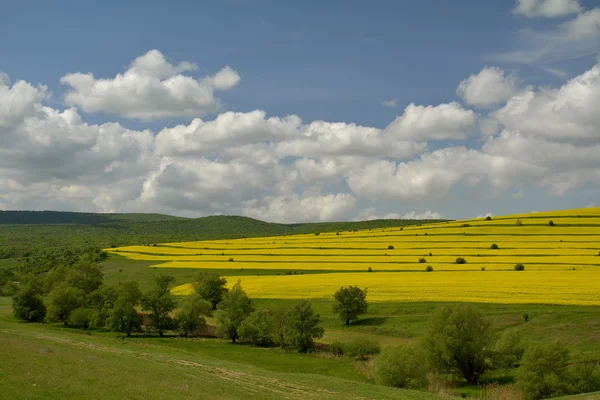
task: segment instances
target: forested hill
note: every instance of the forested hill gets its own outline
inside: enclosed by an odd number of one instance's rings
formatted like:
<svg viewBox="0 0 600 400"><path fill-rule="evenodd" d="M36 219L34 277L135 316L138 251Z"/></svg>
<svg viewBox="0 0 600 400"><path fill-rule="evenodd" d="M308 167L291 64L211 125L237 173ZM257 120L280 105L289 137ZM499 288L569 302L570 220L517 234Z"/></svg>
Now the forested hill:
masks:
<svg viewBox="0 0 600 400"><path fill-rule="evenodd" d="M213 216L198 218L186 218L157 214L103 214L45 211L0 211L0 259L25 257L63 249L83 250L90 248L102 248L127 245L165 242L236 238L245 237L274 236L291 234L338 231L426 223L432 221L420 220L380 220L357 222L344 222L289 224L271 223L240 216Z"/></svg>

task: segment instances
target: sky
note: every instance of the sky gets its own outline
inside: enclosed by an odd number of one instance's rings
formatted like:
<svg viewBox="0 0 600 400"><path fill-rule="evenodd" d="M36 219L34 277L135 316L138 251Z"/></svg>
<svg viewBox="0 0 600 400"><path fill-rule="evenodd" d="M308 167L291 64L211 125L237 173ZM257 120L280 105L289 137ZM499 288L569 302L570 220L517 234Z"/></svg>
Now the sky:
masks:
<svg viewBox="0 0 600 400"><path fill-rule="evenodd" d="M219 214L242 215L274 222L292 222L397 218L466 218L600 205L600 0L398 1L269 1L265 0L84 2L62 0L60 8L46 1L0 2L0 210L50 210L96 212L154 212L193 217Z"/></svg>

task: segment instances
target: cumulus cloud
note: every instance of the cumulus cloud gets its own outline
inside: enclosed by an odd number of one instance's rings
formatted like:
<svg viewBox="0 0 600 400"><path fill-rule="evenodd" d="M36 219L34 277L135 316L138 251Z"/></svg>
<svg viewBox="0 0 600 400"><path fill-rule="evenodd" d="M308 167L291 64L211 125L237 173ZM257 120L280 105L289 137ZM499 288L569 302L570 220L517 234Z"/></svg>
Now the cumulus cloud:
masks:
<svg viewBox="0 0 600 400"><path fill-rule="evenodd" d="M559 17L581 12L583 9L577 0L517 0L517 4L513 10L515 14L523 15L530 18L539 17L544 17L548 18Z"/></svg>
<svg viewBox="0 0 600 400"><path fill-rule="evenodd" d="M457 94L468 104L480 107L489 107L507 101L518 89L515 75L508 75L507 77L502 69L495 67L486 67L477 74L473 74L459 84L457 90Z"/></svg>
<svg viewBox="0 0 600 400"><path fill-rule="evenodd" d="M356 221L365 220L388 219L400 219L419 220L423 220L440 219L443 217L440 213L428 210L423 212L412 211L404 214L400 213L394 213L378 214L375 207L370 207L365 209L358 213L355 219Z"/></svg>
<svg viewBox="0 0 600 400"><path fill-rule="evenodd" d="M437 106L424 106L411 104L406 107L403 114L386 127L385 132L391 136L401 138L405 140L435 140L464 139L468 133L472 132L476 128L477 119L476 115L472 110L464 109L458 102L453 102L446 104L441 104Z"/></svg>
<svg viewBox="0 0 600 400"><path fill-rule="evenodd" d="M109 79L96 78L92 73L70 73L61 78L61 83L70 87L65 96L65 102L71 106L76 106L89 113L101 112L144 120L149 120L167 117L180 117L201 116L221 109L221 103L214 95L215 90L227 90L236 85L240 80L239 74L228 66L213 75L198 80L181 73L196 70L197 66L188 62L183 62L177 65L170 64L159 50L152 50L135 59L124 73Z"/></svg>

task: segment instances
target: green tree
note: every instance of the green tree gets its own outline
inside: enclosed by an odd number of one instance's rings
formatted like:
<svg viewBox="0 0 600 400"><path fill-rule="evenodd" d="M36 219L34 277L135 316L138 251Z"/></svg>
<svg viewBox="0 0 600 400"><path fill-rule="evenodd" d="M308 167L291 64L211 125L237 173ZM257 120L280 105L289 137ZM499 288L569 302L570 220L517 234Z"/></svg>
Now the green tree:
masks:
<svg viewBox="0 0 600 400"><path fill-rule="evenodd" d="M65 281L71 286L82 290L86 293L91 293L96 290L102 285L103 275L98 264L93 263L89 261L81 261L66 270Z"/></svg>
<svg viewBox="0 0 600 400"><path fill-rule="evenodd" d="M517 384L524 392L529 399L535 400L561 396L569 393L569 380L568 365L570 358L569 351L564 345L559 342L550 342L548 343L535 343L529 346L523 357L521 366L518 371L517 380Z"/></svg>
<svg viewBox="0 0 600 400"><path fill-rule="evenodd" d="M169 290L169 286L175 279L171 276L160 275L154 277L154 287L146 293L142 301L142 310L149 312L148 316L151 324L158 332L160 336L164 336L164 331L173 328L173 320L169 315L176 307L176 303L172 295Z"/></svg>
<svg viewBox="0 0 600 400"><path fill-rule="evenodd" d="M244 320L240 326L239 332L240 338L251 340L255 345L267 347L271 346L275 343L274 334L274 324L273 313L268 309L260 309L249 315L247 319Z"/></svg>
<svg viewBox="0 0 600 400"><path fill-rule="evenodd" d="M424 340L425 347L433 367L442 372L459 373L466 379L469 384L476 384L482 374L493 367L492 360L493 353L492 344L492 336L490 330L490 324L477 309L469 305L444 306L436 315L431 318L430 325Z"/></svg>
<svg viewBox="0 0 600 400"><path fill-rule="evenodd" d="M495 354L494 358L495 364L498 368L511 368L519 365L525 351L525 349L521 342L519 333L514 329L506 329L496 342L494 348Z"/></svg>
<svg viewBox="0 0 600 400"><path fill-rule="evenodd" d="M378 384L408 389L420 389L426 387L428 383L427 374L427 368L425 360L425 355L421 349L413 345L404 344L394 346L386 347L380 355L374 360L374 374Z"/></svg>
<svg viewBox="0 0 600 400"><path fill-rule="evenodd" d="M281 347L285 347L287 343L286 331L287 321L290 312L289 309L283 306L279 306L272 310L273 334L273 339L275 343Z"/></svg>
<svg viewBox="0 0 600 400"><path fill-rule="evenodd" d="M314 347L314 339L321 338L324 333L324 329L320 326L321 320L319 314L315 314L309 301L305 300L301 300L295 307L290 310L286 318L286 328L285 332L286 340L291 345L302 352L306 352Z"/></svg>
<svg viewBox="0 0 600 400"><path fill-rule="evenodd" d="M90 327L91 315L91 310L81 307L72 311L69 317L68 324L73 327L87 329Z"/></svg>
<svg viewBox="0 0 600 400"><path fill-rule="evenodd" d="M16 291L13 297L13 314L18 318L31 322L41 322L44 320L47 311L41 296L34 286L28 285L24 285Z"/></svg>
<svg viewBox="0 0 600 400"><path fill-rule="evenodd" d="M49 294L49 304L46 319L50 322L55 322L62 321L66 326L72 312L76 309L85 306L84 292L83 290L73 287L64 283L55 287Z"/></svg>
<svg viewBox="0 0 600 400"><path fill-rule="evenodd" d="M360 314L367 312L368 304L366 299L367 293L367 289L363 290L356 286L348 286L347 288L341 287L334 295L334 299L333 312L339 315L340 319L347 325L349 325L351 321L356 320Z"/></svg>
<svg viewBox="0 0 600 400"><path fill-rule="evenodd" d="M201 272L196 275L194 283L195 290L202 298L208 301L212 304L212 309L216 310L218 304L222 301L224 296L227 292L226 286L227 282L226 278L222 278L217 274L213 272Z"/></svg>
<svg viewBox="0 0 600 400"><path fill-rule="evenodd" d="M224 297L222 301L218 306L218 310L216 314L217 334L218 336L229 339L234 343L240 338L238 330L245 319L255 310L251 300L242 288L241 281L238 281Z"/></svg>
<svg viewBox="0 0 600 400"><path fill-rule="evenodd" d="M136 310L135 309L135 304L126 294L121 294L115 302L113 307L110 312L110 316L107 323L112 331L125 333L129 338L132 332L141 330L141 319Z"/></svg>
<svg viewBox="0 0 600 400"><path fill-rule="evenodd" d="M206 329L206 321L205 316L210 315L212 308L212 304L202 298L201 298L199 294L193 292L193 294L184 299L181 306L176 315L178 323L178 329L181 335L186 336L191 333L196 333Z"/></svg>

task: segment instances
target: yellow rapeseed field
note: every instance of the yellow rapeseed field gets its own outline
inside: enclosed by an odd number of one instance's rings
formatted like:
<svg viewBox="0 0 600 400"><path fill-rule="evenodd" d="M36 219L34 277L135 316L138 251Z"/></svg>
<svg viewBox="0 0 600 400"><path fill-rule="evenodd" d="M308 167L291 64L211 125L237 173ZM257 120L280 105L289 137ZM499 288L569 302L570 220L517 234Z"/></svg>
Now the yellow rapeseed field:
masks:
<svg viewBox="0 0 600 400"><path fill-rule="evenodd" d="M241 278L245 289L253 296L268 298L327 298L341 285L357 285L369 288L369 299L376 301L463 301L520 303L599 304L600 260L600 207L496 217L389 228L271 237L204 241L121 247L106 250L136 260L156 261L155 268L222 269L243 271L247 275ZM253 270L295 271L299 275L259 276ZM515 272L513 266L518 263L525 264L525 272ZM466 264L456 264L457 257L465 258ZM333 272L315 275L310 273L318 270ZM174 292L185 293L187 287L179 287ZM434 272L424 272L429 264ZM228 278L231 284L236 278Z"/></svg>

